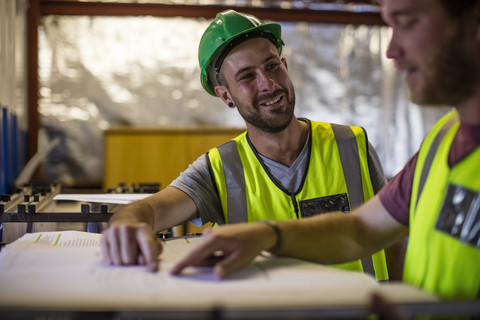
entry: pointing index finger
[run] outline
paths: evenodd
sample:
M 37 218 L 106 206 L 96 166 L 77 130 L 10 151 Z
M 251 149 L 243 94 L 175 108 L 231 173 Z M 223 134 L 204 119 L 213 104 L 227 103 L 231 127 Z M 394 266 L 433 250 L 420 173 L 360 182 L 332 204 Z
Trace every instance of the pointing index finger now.
M 171 275 L 177 275 L 181 273 L 184 269 L 190 266 L 207 265 L 213 265 L 217 259 L 211 259 L 212 256 L 221 249 L 219 248 L 218 244 L 211 241 L 206 240 L 195 248 L 184 258 L 176 264 L 173 267 L 170 272 Z

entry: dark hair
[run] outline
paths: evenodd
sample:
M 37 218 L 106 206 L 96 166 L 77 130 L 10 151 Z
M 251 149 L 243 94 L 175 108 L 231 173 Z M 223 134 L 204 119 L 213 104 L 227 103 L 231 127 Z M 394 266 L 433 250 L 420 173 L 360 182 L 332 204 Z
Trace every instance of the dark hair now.
M 227 83 L 224 75 L 222 71 L 220 71 L 220 72 L 216 74 L 216 79 L 219 85 L 226 86 L 228 89 L 228 83 Z
M 454 18 L 458 18 L 462 17 L 465 13 L 470 12 L 474 10 L 478 0 L 435 0 L 439 2 L 439 4 L 443 6 L 448 13 Z

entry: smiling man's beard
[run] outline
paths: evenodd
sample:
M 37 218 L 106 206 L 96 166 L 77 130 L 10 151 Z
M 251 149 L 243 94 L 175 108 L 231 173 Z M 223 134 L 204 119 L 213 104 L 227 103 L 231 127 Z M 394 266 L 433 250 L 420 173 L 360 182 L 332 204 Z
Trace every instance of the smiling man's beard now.
M 471 95 L 475 91 L 475 87 L 480 80 L 478 73 L 478 62 L 466 50 L 463 42 L 465 37 L 460 30 L 446 43 L 439 47 L 439 52 L 432 58 L 428 68 L 431 72 L 425 75 L 427 83 L 423 90 L 416 94 L 410 91 L 410 99 L 415 103 L 422 105 L 447 105 L 454 106 Z
M 283 131 L 291 122 L 294 116 L 295 95 L 292 89 L 291 97 L 284 89 L 279 89 L 269 96 L 273 97 L 283 93 L 286 100 L 287 98 L 287 110 L 283 110 L 275 109 L 270 111 L 271 117 L 265 115 L 260 112 L 261 107 L 256 101 L 254 107 L 239 104 L 235 99 L 238 111 L 244 120 L 248 123 L 264 132 L 273 133 L 277 133 Z M 260 100 L 266 100 L 264 96 Z

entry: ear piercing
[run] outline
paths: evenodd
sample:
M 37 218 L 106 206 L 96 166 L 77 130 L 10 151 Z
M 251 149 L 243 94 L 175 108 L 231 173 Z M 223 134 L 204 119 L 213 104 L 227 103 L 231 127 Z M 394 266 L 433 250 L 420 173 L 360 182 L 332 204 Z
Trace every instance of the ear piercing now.
M 234 103 L 233 102 L 229 102 L 228 105 L 231 109 L 232 108 L 234 107 Z

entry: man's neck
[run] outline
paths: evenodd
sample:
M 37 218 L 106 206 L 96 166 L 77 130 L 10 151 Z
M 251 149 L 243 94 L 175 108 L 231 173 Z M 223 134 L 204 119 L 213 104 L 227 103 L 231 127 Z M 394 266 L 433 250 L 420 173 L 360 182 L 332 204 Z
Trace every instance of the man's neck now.
M 475 94 L 473 94 L 470 98 L 463 101 L 455 107 L 458 111 L 460 117 L 460 121 L 465 124 L 480 125 L 480 84 L 479 87 Z
M 307 140 L 309 127 L 307 122 L 298 120 L 297 118 L 293 118 L 290 124 L 282 131 L 278 133 L 270 133 L 249 127 L 248 132 L 250 140 L 260 154 L 270 159 L 283 164 L 287 166 L 291 166 L 300 153 Z

